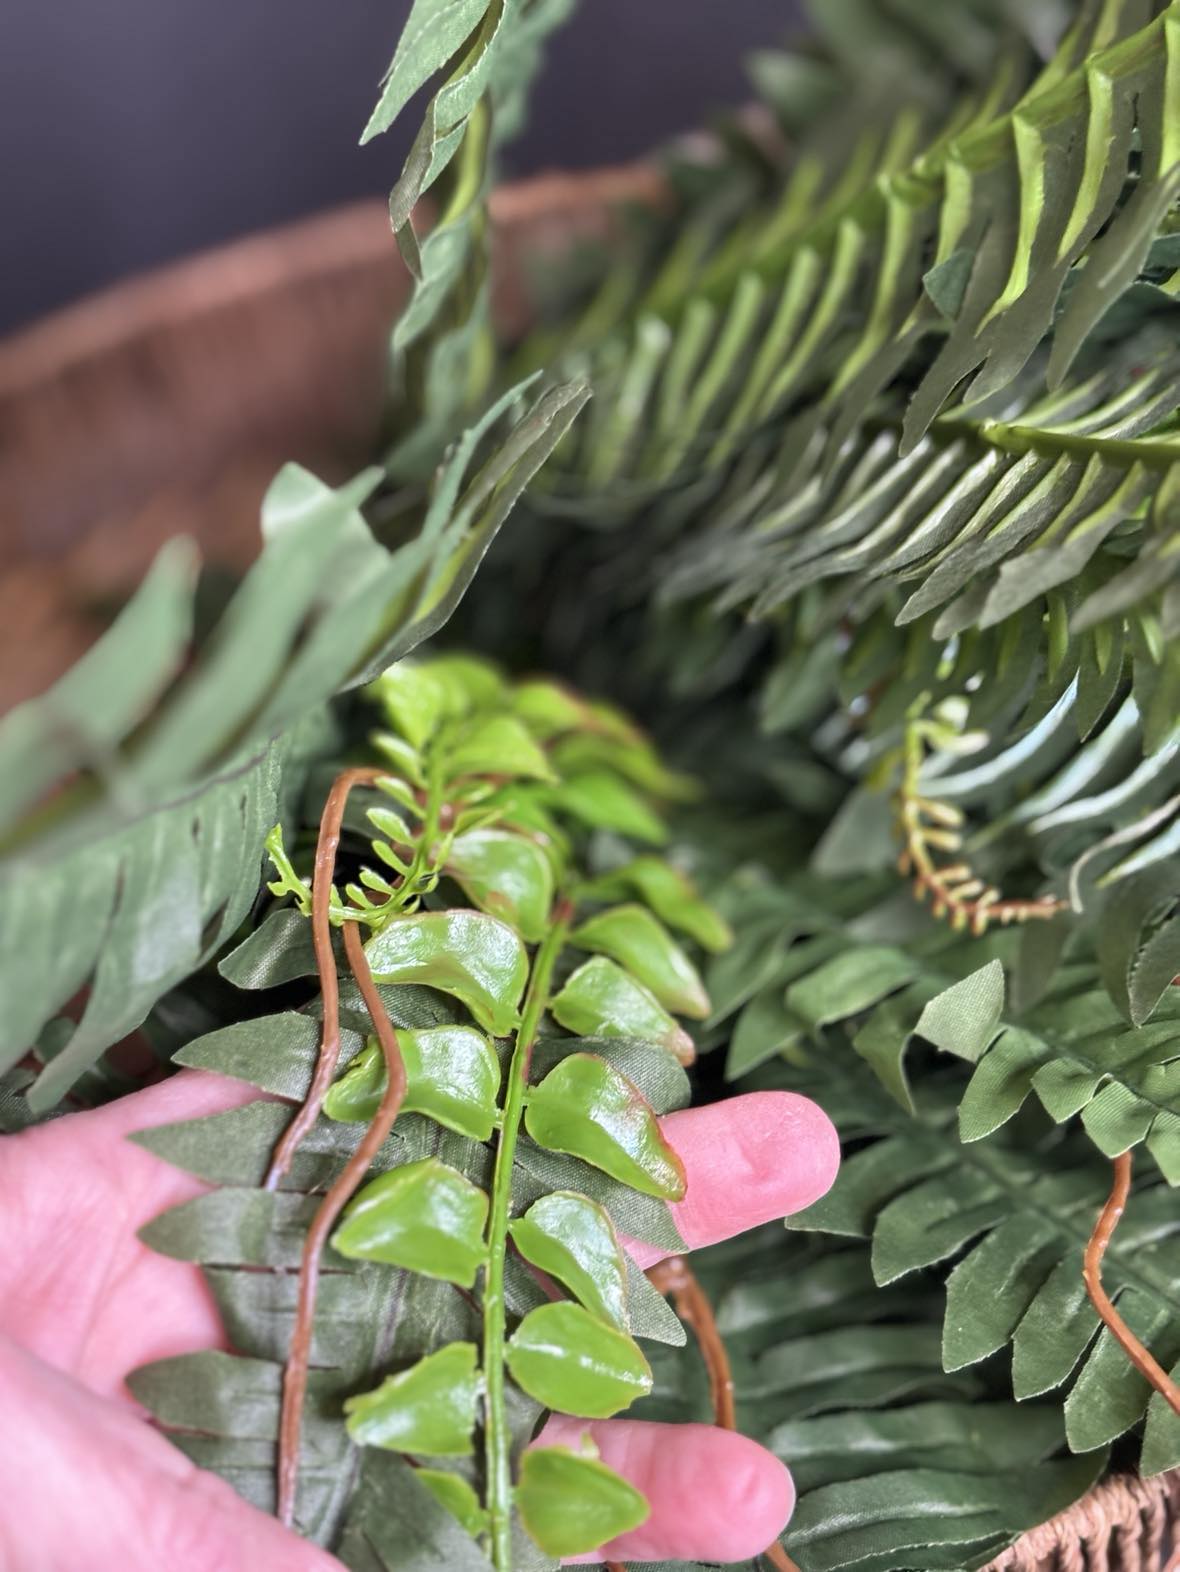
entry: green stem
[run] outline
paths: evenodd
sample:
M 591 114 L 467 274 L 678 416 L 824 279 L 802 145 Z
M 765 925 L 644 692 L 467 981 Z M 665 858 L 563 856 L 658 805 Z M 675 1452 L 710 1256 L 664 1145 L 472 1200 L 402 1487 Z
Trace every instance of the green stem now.
M 486 1388 L 485 1428 L 487 1505 L 489 1514 L 492 1560 L 497 1572 L 512 1572 L 511 1520 L 512 1490 L 511 1465 L 511 1438 L 506 1409 L 504 1366 L 506 1331 L 505 1274 L 513 1163 L 529 1077 L 533 1047 L 541 1018 L 548 1000 L 554 967 L 568 933 L 571 912 L 567 901 L 559 901 L 550 928 L 535 957 L 510 1067 L 493 1182 L 489 1231 L 489 1250 L 483 1301 L 484 1342 L 483 1365 Z

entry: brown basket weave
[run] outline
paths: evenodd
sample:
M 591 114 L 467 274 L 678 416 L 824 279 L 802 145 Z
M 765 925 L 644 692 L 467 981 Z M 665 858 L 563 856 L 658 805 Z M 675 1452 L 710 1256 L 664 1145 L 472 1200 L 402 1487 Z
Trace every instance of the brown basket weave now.
M 406 287 L 382 204 L 374 201 L 231 245 L 113 289 L 0 343 L 0 710 L 46 686 L 88 645 L 112 605 L 138 580 L 160 543 L 179 532 L 199 539 L 207 559 L 240 566 L 256 552 L 259 499 L 280 462 L 294 458 L 334 480 L 370 458 L 377 433 L 386 331 Z M 995 1572 L 1159 1572 L 1180 1501 L 1179 1471 L 1149 1482 L 1125 1475 L 1105 1481 L 1080 1503 L 1027 1535 L 990 1565 Z M 651 169 L 641 167 L 575 176 L 547 176 L 500 192 L 495 199 L 497 312 L 509 326 L 528 319 L 527 267 L 585 237 L 607 234 L 618 202 L 654 200 L 660 184 Z

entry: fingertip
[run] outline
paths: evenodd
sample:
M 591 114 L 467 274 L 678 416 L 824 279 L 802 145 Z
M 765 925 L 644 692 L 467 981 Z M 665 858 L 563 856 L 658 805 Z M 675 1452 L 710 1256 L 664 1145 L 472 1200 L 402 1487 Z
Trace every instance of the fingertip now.
M 652 1510 L 645 1524 L 578 1561 L 608 1558 L 624 1561 L 684 1560 L 722 1563 L 752 1559 L 778 1538 L 792 1514 L 795 1500 L 794 1482 L 782 1462 L 757 1443 L 740 1434 L 701 1424 L 667 1425 L 637 1421 L 589 1423 L 560 1418 L 550 1421 L 542 1441 L 575 1446 L 588 1429 L 605 1463 L 619 1472 L 647 1496 Z
M 661 1128 L 684 1162 L 687 1179 L 686 1197 L 673 1208 L 677 1225 L 688 1249 L 700 1248 L 804 1209 L 825 1194 L 835 1180 L 840 1158 L 839 1139 L 832 1121 L 813 1100 L 790 1091 L 760 1091 L 665 1116 Z M 645 1265 L 658 1258 L 656 1250 L 638 1250 L 635 1256 Z

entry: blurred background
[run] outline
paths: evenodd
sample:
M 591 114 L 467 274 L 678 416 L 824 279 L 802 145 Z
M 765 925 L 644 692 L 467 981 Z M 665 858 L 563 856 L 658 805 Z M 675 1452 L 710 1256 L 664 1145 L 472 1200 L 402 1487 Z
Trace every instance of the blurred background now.
M 411 0 L 95 0 L 1 0 L 0 25 L 0 334 L 129 274 L 261 228 L 390 188 L 417 117 L 411 107 L 402 126 L 362 149 L 356 145 Z M 527 132 L 510 152 L 508 176 L 557 167 L 582 168 L 632 159 L 661 138 L 705 121 L 712 109 L 741 100 L 746 90 L 742 58 L 750 48 L 778 41 L 797 19 L 797 0 L 585 0 L 551 45 Z

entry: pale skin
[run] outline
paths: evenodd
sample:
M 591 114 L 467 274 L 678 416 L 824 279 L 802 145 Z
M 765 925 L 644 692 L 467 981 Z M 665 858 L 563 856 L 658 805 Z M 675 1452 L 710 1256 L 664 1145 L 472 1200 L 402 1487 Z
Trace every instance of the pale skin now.
M 157 1358 L 226 1344 L 215 1308 L 198 1268 L 155 1255 L 136 1239 L 136 1229 L 163 1210 L 202 1191 L 203 1186 L 125 1139 L 131 1131 L 229 1108 L 253 1096 L 248 1088 L 214 1075 L 187 1072 L 99 1111 L 69 1116 L 0 1143 L 0 1180 L 5 1234 L 0 1266 L 0 1500 L 20 1507 L 0 1512 L 0 1572 L 305 1572 L 343 1572 L 337 1559 L 287 1533 L 215 1477 L 196 1468 L 143 1418 L 124 1386 L 128 1371 Z M 669 1426 L 625 1420 L 591 1423 L 554 1416 L 544 1439 L 572 1441 L 589 1429 L 604 1459 L 649 1496 L 649 1521 L 601 1552 L 616 1560 L 742 1560 L 756 1553 L 780 1532 L 793 1508 L 794 1489 L 784 1465 L 750 1440 L 706 1425 Z M 832 1124 L 813 1103 L 788 1093 L 764 1092 L 667 1116 L 661 1123 L 686 1164 L 689 1191 L 676 1210 L 679 1229 L 690 1249 L 715 1242 L 810 1204 L 830 1187 L 839 1158 Z M 649 1246 L 633 1245 L 635 1258 L 646 1267 L 659 1257 Z

